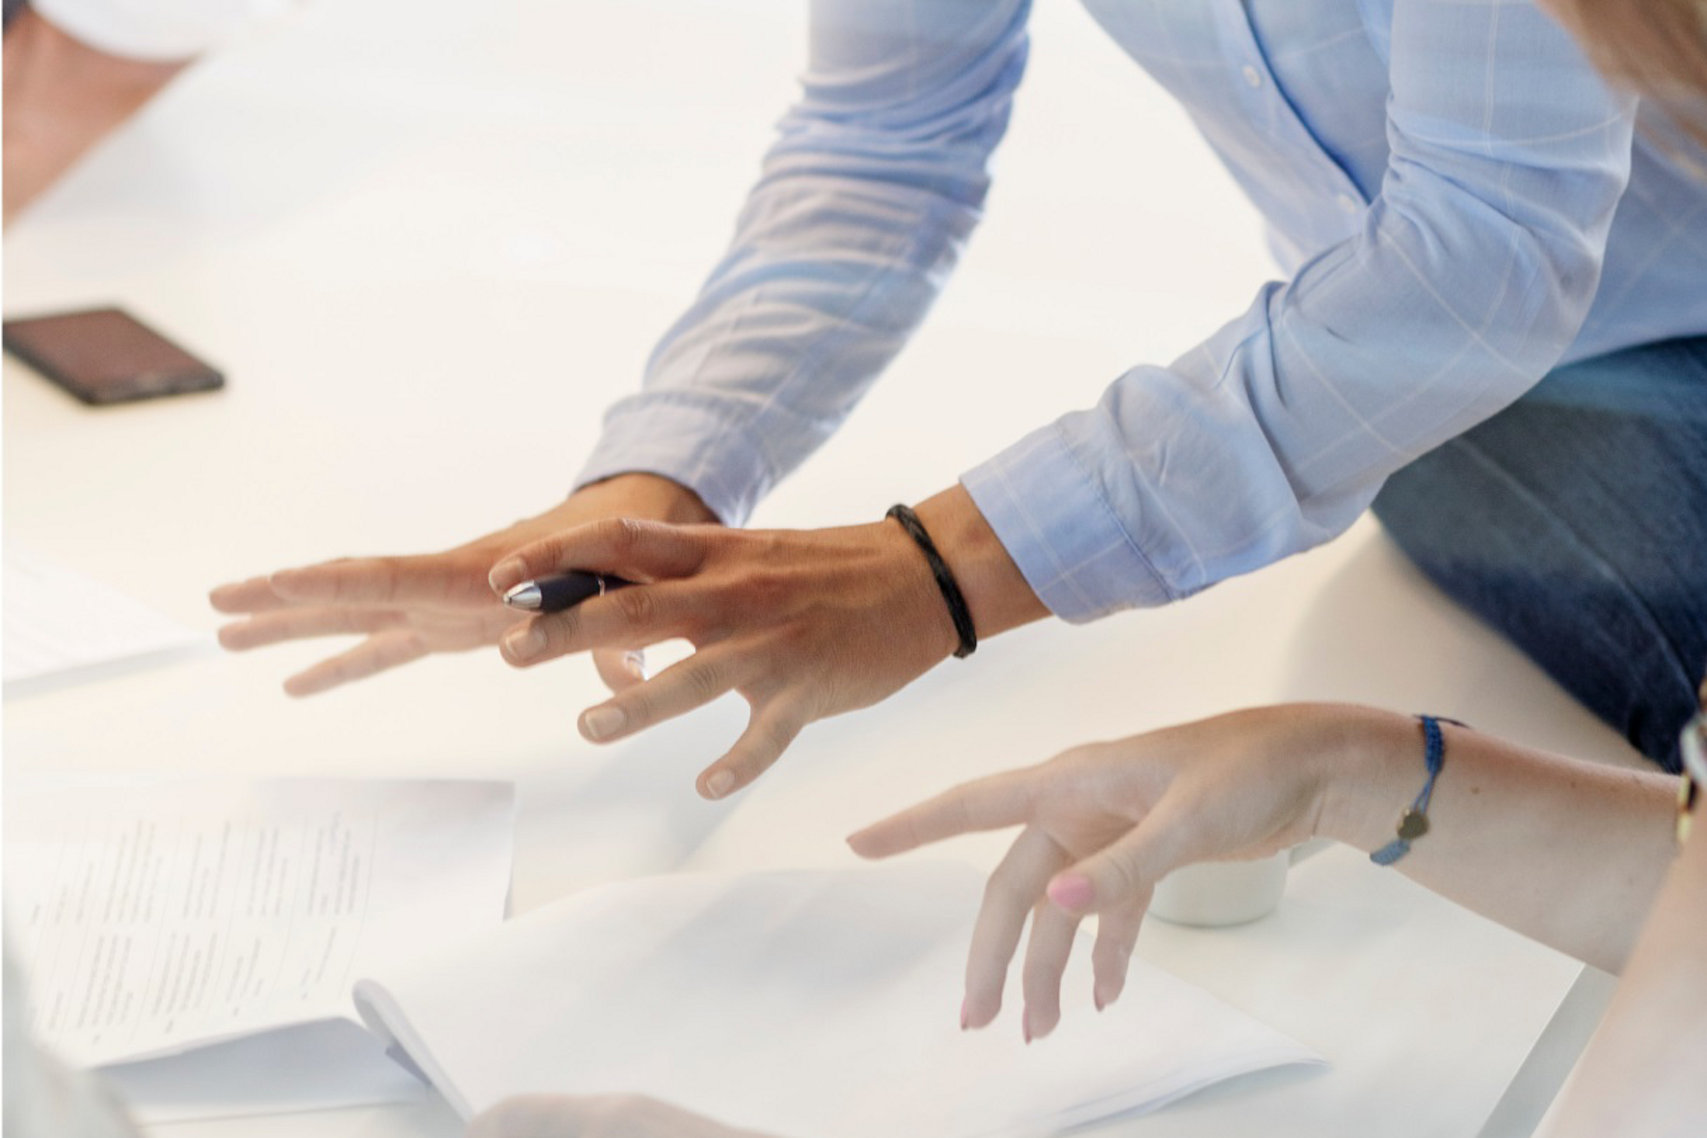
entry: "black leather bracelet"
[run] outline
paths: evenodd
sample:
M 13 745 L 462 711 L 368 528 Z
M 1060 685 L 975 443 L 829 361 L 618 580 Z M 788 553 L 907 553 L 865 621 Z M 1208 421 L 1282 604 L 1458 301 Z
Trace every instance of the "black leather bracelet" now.
M 954 576 L 932 540 L 912 509 L 903 504 L 898 504 L 887 510 L 886 517 L 897 521 L 923 552 L 946 604 L 959 640 L 959 645 L 953 655 L 957 658 L 966 658 L 977 648 L 977 637 L 969 608 Z

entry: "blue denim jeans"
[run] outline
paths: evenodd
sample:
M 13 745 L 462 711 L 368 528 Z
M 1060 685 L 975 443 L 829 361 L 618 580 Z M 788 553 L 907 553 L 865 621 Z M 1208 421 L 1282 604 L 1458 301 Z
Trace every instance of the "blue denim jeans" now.
M 1373 511 L 1406 554 L 1438 586 L 1516 644 L 1574 696 L 1667 771 L 1679 770 L 1678 736 L 1697 705 L 1696 687 L 1707 668 L 1707 336 L 1647 345 L 1557 369 L 1514 405 L 1393 475 L 1376 498 Z

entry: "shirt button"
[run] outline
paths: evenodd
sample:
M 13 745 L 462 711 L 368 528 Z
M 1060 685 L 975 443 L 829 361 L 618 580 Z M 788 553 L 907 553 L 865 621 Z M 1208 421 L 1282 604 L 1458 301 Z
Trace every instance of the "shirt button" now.
M 1255 66 L 1246 64 L 1242 70 L 1242 75 L 1248 86 L 1254 89 L 1262 86 L 1263 80 L 1262 75 Z
M 1336 203 L 1343 213 L 1350 214 L 1357 213 L 1361 208 L 1361 203 L 1351 195 L 1342 192 L 1336 198 Z

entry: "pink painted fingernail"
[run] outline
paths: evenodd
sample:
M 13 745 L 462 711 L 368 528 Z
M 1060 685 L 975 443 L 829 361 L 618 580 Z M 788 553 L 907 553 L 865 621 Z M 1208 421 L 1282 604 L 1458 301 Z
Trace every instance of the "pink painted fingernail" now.
M 1094 885 L 1088 877 L 1082 874 L 1067 873 L 1057 876 L 1048 885 L 1047 894 L 1052 902 L 1062 908 L 1071 912 L 1079 912 L 1089 908 L 1095 899 Z

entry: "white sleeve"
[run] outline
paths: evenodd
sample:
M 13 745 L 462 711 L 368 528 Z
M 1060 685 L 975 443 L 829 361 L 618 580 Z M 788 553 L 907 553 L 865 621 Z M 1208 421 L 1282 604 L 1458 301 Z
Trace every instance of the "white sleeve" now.
M 163 62 L 185 60 L 201 54 L 225 40 L 259 16 L 286 8 L 289 0 L 32 0 L 32 6 L 40 16 L 77 40 L 101 51 L 130 58 Z

